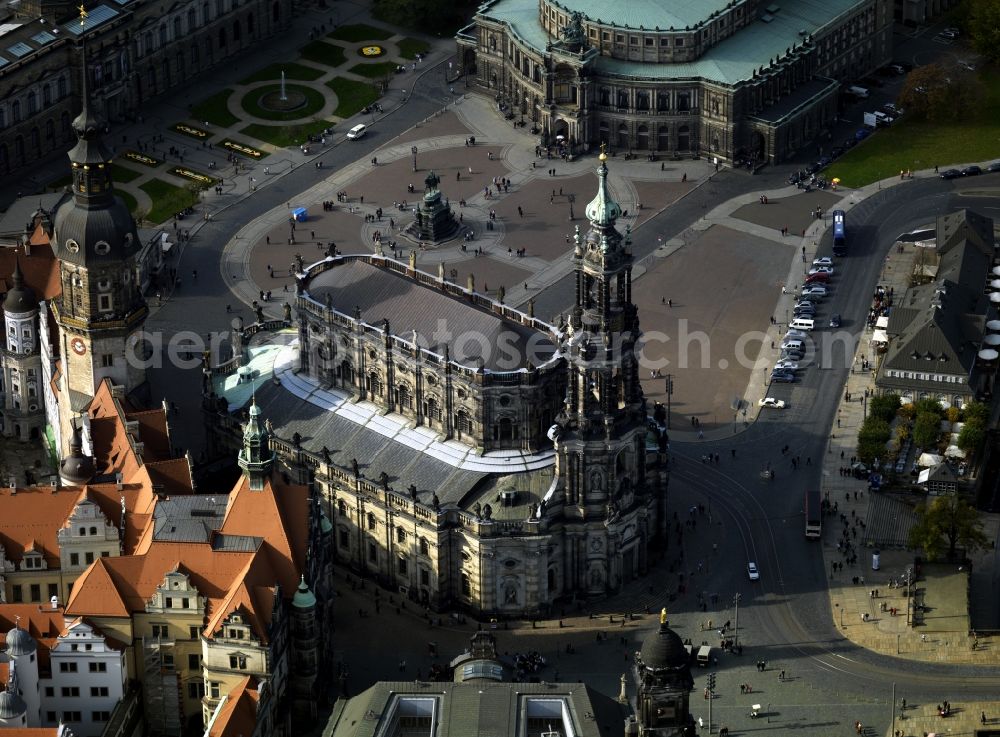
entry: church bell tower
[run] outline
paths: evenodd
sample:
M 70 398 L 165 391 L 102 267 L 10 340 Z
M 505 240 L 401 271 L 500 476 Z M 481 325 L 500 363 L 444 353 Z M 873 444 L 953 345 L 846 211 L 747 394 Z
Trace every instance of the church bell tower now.
M 140 334 L 148 311 L 141 289 L 137 260 L 141 247 L 135 221 L 123 201 L 114 194 L 110 168 L 113 156 L 102 139 L 102 123 L 93 115 L 88 96 L 85 40 L 81 42 L 82 92 L 82 111 L 72 124 L 78 140 L 69 153 L 72 175 L 72 196 L 60 203 L 54 217 L 52 243 L 60 267 L 61 295 L 52 305 L 59 330 L 59 352 L 62 363 L 58 402 L 62 437 L 67 443 L 72 434 L 72 420 L 85 408 L 105 376 L 130 393 L 146 383 Z M 85 25 L 87 13 L 81 9 L 80 24 Z
M 632 302 L 632 258 L 629 231 L 624 236 L 615 226 L 623 211 L 609 194 L 607 156 L 602 152 L 598 172 L 598 193 L 585 209 L 591 227 L 584 236 L 576 229 L 573 261 L 576 297 L 564 349 L 568 364 L 567 392 L 554 434 L 557 469 L 564 519 L 578 527 L 571 559 L 575 561 L 568 584 L 590 596 L 602 596 L 645 571 L 648 517 L 645 460 L 645 401 L 639 380 L 636 344 L 640 336 L 637 309 Z

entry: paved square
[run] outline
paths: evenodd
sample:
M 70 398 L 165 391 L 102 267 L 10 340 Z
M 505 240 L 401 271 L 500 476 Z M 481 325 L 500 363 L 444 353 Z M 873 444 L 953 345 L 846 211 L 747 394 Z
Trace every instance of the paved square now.
M 730 408 L 734 399 L 743 397 L 771 315 L 780 294 L 780 285 L 794 252 L 790 238 L 788 246 L 716 225 L 667 258 L 656 261 L 645 275 L 635 283 L 633 297 L 640 309 L 640 325 L 650 343 L 644 352 L 643 387 L 647 399 L 665 402 L 665 382 L 661 377 L 651 378 L 649 361 L 670 361 L 661 371 L 674 376 L 672 407 L 675 422 L 697 417 L 705 430 L 734 421 Z M 672 300 L 672 307 L 660 303 L 662 299 Z
M 766 205 L 756 202 L 742 206 L 732 213 L 732 217 L 777 230 L 787 226 L 792 234 L 799 234 L 813 222 L 815 218 L 813 211 L 818 208 L 825 212 L 840 200 L 841 196 L 834 193 L 817 190 L 799 193 L 794 198 L 778 199 L 770 199 Z

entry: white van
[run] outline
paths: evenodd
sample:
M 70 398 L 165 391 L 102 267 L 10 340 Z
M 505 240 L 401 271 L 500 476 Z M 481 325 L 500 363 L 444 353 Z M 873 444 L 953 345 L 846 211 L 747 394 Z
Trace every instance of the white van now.
M 802 340 L 792 339 L 787 339 L 781 343 L 781 349 L 788 351 L 794 351 L 804 353 L 805 351 L 805 345 Z
M 696 658 L 698 667 L 705 667 L 709 665 L 711 660 L 711 646 L 706 645 L 702 645 L 698 650 Z
M 863 87 L 853 85 L 848 87 L 846 91 L 851 94 L 857 97 L 862 98 L 868 98 L 870 94 L 868 89 Z
M 367 128 L 365 124 L 358 124 L 352 128 L 347 132 L 346 137 L 349 140 L 356 140 L 362 138 L 366 133 Z
M 813 331 L 815 322 L 812 318 L 794 318 L 789 324 L 789 328 L 797 330 L 808 331 Z

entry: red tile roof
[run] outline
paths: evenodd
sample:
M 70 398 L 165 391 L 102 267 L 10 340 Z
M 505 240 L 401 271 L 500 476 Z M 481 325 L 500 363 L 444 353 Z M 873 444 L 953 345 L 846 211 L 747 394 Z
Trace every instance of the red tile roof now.
M 258 707 L 260 699 L 257 679 L 251 675 L 244 679 L 230 692 L 209 732 L 209 737 L 252 737 L 256 728 Z
M 57 532 L 64 524 L 76 504 L 80 494 L 79 487 L 56 489 L 50 486 L 32 487 L 12 490 L 4 485 L 0 490 L 0 541 L 9 560 L 20 562 L 25 552 L 33 548 L 42 553 L 50 569 L 59 569 L 60 563 Z
M 307 486 L 286 484 L 278 474 L 272 474 L 265 482 L 261 490 L 251 490 L 246 476 L 242 476 L 230 494 L 225 517 L 218 532 L 225 534 L 263 537 L 267 546 L 275 553 L 272 558 L 285 597 L 292 596 L 299 582 L 300 573 L 304 570 L 307 544 L 309 533 L 309 498 Z

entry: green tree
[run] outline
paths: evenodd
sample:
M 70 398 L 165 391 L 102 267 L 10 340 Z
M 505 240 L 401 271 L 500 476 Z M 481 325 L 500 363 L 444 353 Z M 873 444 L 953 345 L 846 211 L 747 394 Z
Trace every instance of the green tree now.
M 1000 61 L 1000 0 L 973 0 L 969 9 L 968 22 L 964 25 L 969 30 L 973 47 L 976 51 L 994 63 Z
M 908 111 L 908 115 L 916 119 L 923 119 L 935 122 L 945 122 L 960 119 L 970 110 L 975 103 L 974 84 L 970 74 L 960 74 L 958 69 L 949 69 L 940 64 L 936 63 L 918 67 L 908 74 L 898 98 L 899 105 Z
M 969 402 L 963 407 L 962 414 L 965 422 L 978 421 L 985 425 L 989 418 L 989 408 L 984 404 L 980 402 Z
M 857 454 L 862 463 L 872 464 L 876 458 L 885 459 L 888 453 L 887 446 L 891 434 L 889 424 L 885 421 L 875 417 L 869 417 L 863 423 L 858 433 Z
M 873 396 L 869 398 L 868 405 L 870 415 L 883 420 L 890 423 L 895 417 L 900 408 L 900 397 L 895 394 L 886 394 Z
M 941 435 L 940 424 L 940 414 L 925 412 L 920 412 L 917 416 L 912 435 L 914 444 L 918 447 L 932 452 L 936 446 Z
M 954 559 L 958 545 L 963 545 L 967 555 L 985 548 L 988 543 L 978 511 L 964 500 L 955 495 L 939 496 L 928 503 L 922 503 L 916 508 L 917 520 L 908 535 L 908 545 L 913 548 L 922 548 L 927 558 L 931 560 L 938 559 L 945 550 L 949 559 Z
M 978 420 L 966 422 L 959 433 L 957 444 L 959 448 L 967 453 L 977 453 L 982 447 L 986 437 L 986 426 Z

